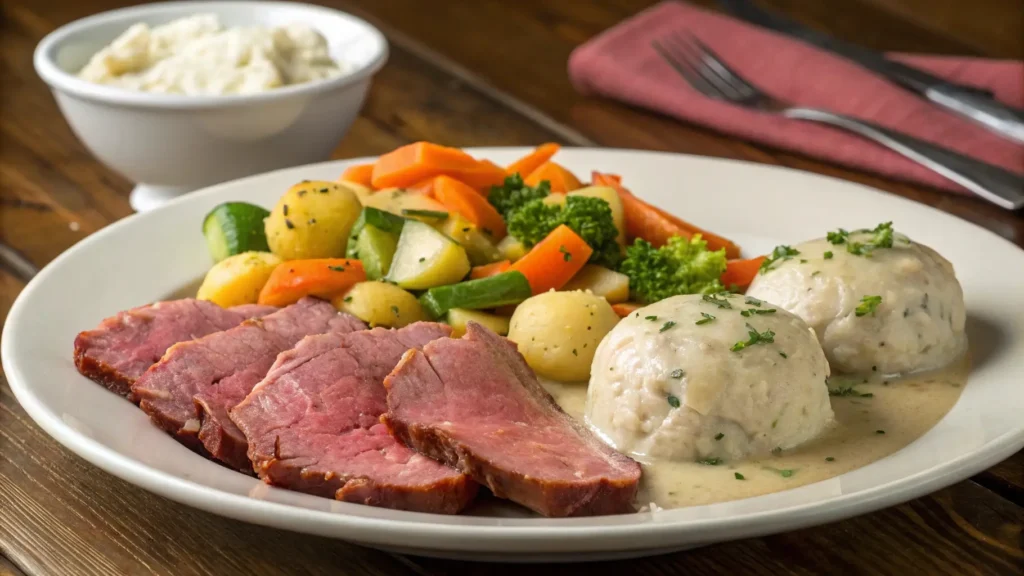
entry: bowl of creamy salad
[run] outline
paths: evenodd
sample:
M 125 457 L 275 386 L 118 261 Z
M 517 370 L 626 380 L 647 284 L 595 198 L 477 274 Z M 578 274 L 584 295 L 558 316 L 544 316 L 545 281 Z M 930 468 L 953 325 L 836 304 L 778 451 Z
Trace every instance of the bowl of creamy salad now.
M 138 184 L 130 197 L 136 210 L 147 210 L 194 189 L 256 173 L 328 159 L 357 116 L 374 75 L 386 62 L 388 49 L 383 35 L 373 26 L 349 14 L 324 7 L 288 2 L 175 2 L 144 5 L 98 14 L 63 26 L 41 40 L 33 59 L 38 73 L 48 85 L 73 131 L 98 159 Z

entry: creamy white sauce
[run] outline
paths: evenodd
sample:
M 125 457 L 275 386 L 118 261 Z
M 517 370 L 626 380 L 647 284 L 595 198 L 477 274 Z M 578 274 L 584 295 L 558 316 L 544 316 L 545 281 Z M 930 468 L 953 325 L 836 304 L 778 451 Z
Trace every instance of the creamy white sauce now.
M 716 466 L 703 465 L 692 462 L 642 461 L 643 473 L 638 503 L 652 503 L 663 508 L 674 508 L 741 499 L 786 490 L 825 480 L 862 467 L 896 452 L 920 437 L 935 425 L 956 403 L 967 380 L 970 361 L 965 357 L 945 369 L 888 381 L 880 376 L 842 381 L 833 377 L 832 387 L 854 385 L 859 394 L 872 394 L 872 397 L 830 397 L 835 419 L 834 424 L 818 438 L 793 450 L 746 461 L 728 461 Z M 582 420 L 586 398 L 587 384 L 567 384 L 544 382 L 545 386 L 569 415 Z M 743 476 L 743 481 L 734 477 L 737 473 Z
M 151 28 L 143 22 L 133 25 L 110 44 L 94 55 L 78 75 L 88 81 L 137 91 L 194 95 L 249 94 L 263 92 L 279 87 L 333 77 L 345 72 L 340 65 L 331 59 L 325 39 L 311 26 L 299 23 L 276 27 L 224 27 L 214 14 L 199 14 Z

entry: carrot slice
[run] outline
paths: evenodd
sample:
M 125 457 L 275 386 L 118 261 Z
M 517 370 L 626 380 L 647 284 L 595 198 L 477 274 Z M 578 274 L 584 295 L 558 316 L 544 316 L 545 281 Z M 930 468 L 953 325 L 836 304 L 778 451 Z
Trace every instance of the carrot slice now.
M 508 175 L 518 173 L 524 178 L 528 176 L 542 165 L 550 160 L 560 149 L 560 145 L 555 143 L 546 143 L 537 147 L 527 155 L 519 159 L 506 167 L 506 171 Z
M 728 260 L 726 270 L 720 278 L 721 283 L 728 288 L 734 285 L 741 290 L 745 290 L 750 284 L 758 272 L 766 256 L 760 256 L 749 259 L 740 259 Z
M 504 169 L 500 167 L 488 160 L 480 160 L 473 168 L 454 170 L 445 173 L 456 179 L 463 182 L 476 189 L 489 192 L 490 187 L 502 185 L 507 174 Z
M 569 227 L 563 224 L 559 226 L 537 244 L 524 256 L 513 264 L 510 269 L 521 272 L 527 279 L 534 295 L 553 289 L 557 290 L 566 284 L 586 263 L 593 251 L 591 247 Z
M 523 179 L 526 185 L 535 186 L 545 180 L 549 181 L 552 192 L 569 192 L 581 188 L 582 185 L 578 178 L 568 170 L 555 162 L 548 161 L 540 166 Z
M 612 187 L 616 190 L 623 204 L 626 233 L 629 238 L 642 238 L 657 247 L 664 245 L 672 236 L 681 236 L 687 238 L 699 233 L 706 242 L 709 250 L 725 249 L 727 258 L 738 258 L 740 253 L 739 246 L 727 239 L 693 225 L 673 215 L 634 196 L 629 190 L 622 186 L 620 177 L 593 172 L 592 177 L 593 184 Z
M 508 270 L 511 266 L 511 262 L 508 260 L 503 260 L 489 264 L 473 267 L 470 272 L 470 280 L 485 278 L 499 274 Z
M 634 302 L 625 302 L 623 303 L 614 304 L 611 306 L 613 310 L 620 318 L 624 318 L 644 306 Z
M 505 223 L 499 212 L 491 205 L 485 197 L 472 187 L 460 181 L 445 175 L 434 178 L 433 191 L 434 197 L 450 211 L 460 214 L 497 241 L 505 237 L 507 232 Z
M 280 264 L 276 267 L 259 295 L 258 303 L 278 307 L 292 304 L 306 296 L 313 296 L 328 299 L 345 291 L 355 284 L 366 280 L 366 275 L 361 261 L 350 259 L 333 258 L 329 259 L 314 259 L 287 261 Z
M 351 166 L 345 169 L 339 180 L 353 182 L 368 187 L 372 187 L 372 180 L 373 164 L 361 164 Z
M 478 161 L 461 150 L 427 142 L 416 142 L 399 148 L 379 157 L 373 168 L 371 181 L 374 188 L 405 187 L 411 186 L 428 178 L 442 174 L 453 174 L 462 171 L 478 170 Z

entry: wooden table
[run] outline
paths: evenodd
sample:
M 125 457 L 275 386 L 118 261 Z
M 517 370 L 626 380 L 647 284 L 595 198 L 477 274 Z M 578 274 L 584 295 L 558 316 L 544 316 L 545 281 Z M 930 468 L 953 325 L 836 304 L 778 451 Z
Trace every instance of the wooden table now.
M 1024 216 L 1006 213 L 986 203 L 888 180 L 756 146 L 618 104 L 576 95 L 565 76 L 566 58 L 575 45 L 655 2 L 651 0 L 432 0 L 333 0 L 324 2 L 371 20 L 390 37 L 392 57 L 375 81 L 364 110 L 334 154 L 338 158 L 377 154 L 422 138 L 454 145 L 525 145 L 554 140 L 569 145 L 627 147 L 674 151 L 778 164 L 856 181 L 941 208 L 1024 246 Z M 329 540 L 249 525 L 193 510 L 138 489 L 85 463 L 45 435 L 17 404 L 5 380 L 0 379 L 0 576 L 27 574 L 392 574 L 397 575 L 518 574 L 523 568 L 406 557 Z M 831 525 L 632 562 L 616 562 L 578 568 L 616 573 L 664 574 L 747 573 L 1021 574 L 1024 570 L 1024 452 L 971 479 L 906 504 Z M 49 31 L 72 20 L 127 3 L 116 0 L 2 0 L 0 16 L 0 321 L 23 285 L 44 265 L 81 238 L 131 213 L 127 200 L 130 183 L 97 163 L 71 133 L 31 64 L 32 47 Z M 771 0 L 764 3 L 846 39 L 877 49 L 1024 58 L 1024 0 Z M 529 567 L 534 574 L 563 573 L 566 567 Z

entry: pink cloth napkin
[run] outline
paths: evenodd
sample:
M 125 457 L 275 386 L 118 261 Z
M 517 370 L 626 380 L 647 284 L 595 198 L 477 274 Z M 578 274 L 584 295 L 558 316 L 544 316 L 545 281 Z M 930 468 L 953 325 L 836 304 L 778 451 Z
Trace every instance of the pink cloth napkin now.
M 817 107 L 871 121 L 1003 167 L 1024 174 L 1024 146 L 1006 140 L 965 119 L 945 111 L 849 61 L 782 35 L 680 2 L 663 2 L 617 25 L 577 48 L 568 61 L 570 79 L 578 91 L 603 95 L 752 141 L 891 177 L 964 193 L 966 189 L 895 153 L 856 136 L 811 123 L 771 116 L 707 98 L 694 90 L 651 48 L 650 41 L 673 31 L 687 30 L 715 51 L 728 65 L 767 93 L 800 105 Z M 1002 102 L 1024 108 L 1024 62 L 893 54 L 894 59 L 956 82 L 988 89 Z

